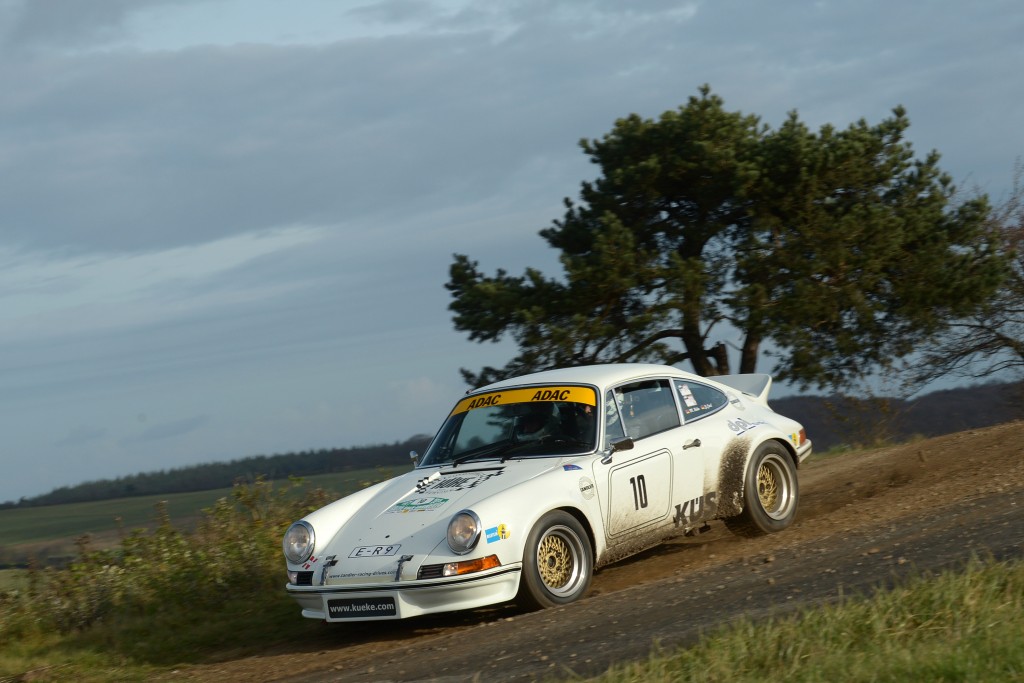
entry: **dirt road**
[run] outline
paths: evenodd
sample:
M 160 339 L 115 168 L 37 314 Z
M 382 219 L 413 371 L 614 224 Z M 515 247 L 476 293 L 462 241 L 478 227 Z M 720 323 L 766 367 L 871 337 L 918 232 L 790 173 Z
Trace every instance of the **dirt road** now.
M 598 572 L 588 598 L 563 608 L 527 614 L 505 607 L 425 619 L 325 627 L 322 635 L 304 646 L 177 672 L 175 680 L 232 681 L 402 681 L 529 680 L 547 676 L 600 673 L 616 662 L 646 658 L 655 642 L 664 647 L 694 642 L 701 632 L 744 615 L 755 618 L 872 590 L 903 578 L 961 564 L 973 554 L 1006 558 L 1024 556 L 1024 421 L 864 453 L 810 461 L 799 471 L 802 497 L 796 525 L 783 533 L 752 540 L 732 536 L 719 521 L 707 535 L 675 541 Z

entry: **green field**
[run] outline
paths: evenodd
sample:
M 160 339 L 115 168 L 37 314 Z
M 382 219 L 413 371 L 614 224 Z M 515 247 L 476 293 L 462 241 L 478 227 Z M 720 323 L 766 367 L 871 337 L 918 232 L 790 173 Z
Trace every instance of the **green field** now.
M 232 496 L 232 488 L 207 491 L 125 498 L 84 503 L 9 509 L 0 510 L 0 563 L 22 564 L 31 556 L 41 563 L 52 557 L 67 556 L 76 552 L 75 540 L 89 533 L 93 547 L 114 546 L 121 536 L 139 528 L 152 528 L 157 526 L 157 507 L 163 503 L 173 525 L 186 529 L 192 527 L 204 509 L 214 505 L 218 499 Z M 304 489 L 319 487 L 342 496 L 361 488 L 370 482 L 375 482 L 400 473 L 372 468 L 306 477 L 302 480 Z M 286 485 L 286 481 L 274 485 Z
M 15 569 L 7 569 L 5 570 L 0 570 L 0 594 L 6 591 L 19 590 L 24 589 L 27 585 L 27 570 Z

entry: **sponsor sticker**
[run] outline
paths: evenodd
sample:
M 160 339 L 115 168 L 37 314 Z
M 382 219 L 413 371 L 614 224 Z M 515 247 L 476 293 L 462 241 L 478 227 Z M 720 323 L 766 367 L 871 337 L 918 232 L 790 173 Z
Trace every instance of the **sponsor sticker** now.
M 365 598 L 349 598 L 331 599 L 327 601 L 329 619 L 338 619 L 368 617 L 392 617 L 397 616 L 397 605 L 394 597 L 367 597 Z
M 377 569 L 372 571 L 349 572 L 333 573 L 327 577 L 331 579 L 345 579 L 362 578 L 385 577 L 393 577 L 395 572 L 389 569 Z
M 485 537 L 488 544 L 502 540 L 507 540 L 510 536 L 510 532 L 506 524 L 500 524 L 496 526 L 485 530 Z
M 595 484 L 589 477 L 581 477 L 579 481 L 579 486 L 581 494 L 584 498 L 588 500 L 593 498 L 596 492 Z
M 698 405 L 694 397 L 690 388 L 685 384 L 680 384 L 678 387 L 679 392 L 684 403 L 689 408 L 696 408 Z
M 501 475 L 503 470 L 481 472 L 474 472 L 430 480 L 422 480 L 417 489 L 417 493 L 426 493 L 453 492 L 473 488 L 493 477 Z
M 737 436 L 757 427 L 763 425 L 768 424 L 764 421 L 750 422 L 738 418 L 735 420 L 726 421 L 728 426 Z
M 421 492 L 428 487 L 429 484 L 437 480 L 441 476 L 439 471 L 436 471 L 427 477 L 422 478 L 418 480 L 416 486 L 417 492 Z
M 579 466 L 574 464 L 567 464 L 563 466 L 563 471 L 580 471 L 583 469 Z
M 408 513 L 432 511 L 438 509 L 447 503 L 450 499 L 439 497 L 420 497 L 418 498 L 412 498 L 400 501 L 384 512 L 391 514 L 398 513 L 403 514 Z
M 564 402 L 573 402 L 593 406 L 597 406 L 596 393 L 591 387 L 573 386 L 540 386 L 531 388 L 513 389 L 482 394 L 465 398 L 456 405 L 451 414 L 458 414 L 479 408 L 516 403 L 547 402 L 559 401 Z

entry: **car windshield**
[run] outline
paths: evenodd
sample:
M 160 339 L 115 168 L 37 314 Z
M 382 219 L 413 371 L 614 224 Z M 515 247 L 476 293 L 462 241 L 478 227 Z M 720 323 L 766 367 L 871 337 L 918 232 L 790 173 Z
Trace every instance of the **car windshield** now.
M 535 386 L 510 389 L 473 395 L 460 401 L 453 410 L 424 455 L 420 465 L 458 464 L 478 459 L 506 459 L 514 457 L 545 456 L 560 456 L 595 451 L 597 438 L 596 393 L 593 388 L 580 386 Z

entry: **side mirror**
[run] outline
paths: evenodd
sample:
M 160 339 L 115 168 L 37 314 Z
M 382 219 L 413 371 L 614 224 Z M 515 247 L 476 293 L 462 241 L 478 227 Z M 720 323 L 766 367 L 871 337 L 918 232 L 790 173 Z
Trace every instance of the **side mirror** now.
M 609 446 L 603 453 L 601 461 L 602 464 L 607 464 L 611 463 L 613 454 L 620 451 L 631 450 L 634 446 L 634 440 L 628 436 L 620 439 L 610 442 Z
M 634 440 L 630 437 L 626 437 L 612 442 L 611 445 L 614 452 L 629 450 L 633 449 L 634 445 Z
M 409 452 L 409 456 L 415 465 L 420 457 L 417 451 L 413 450 Z

